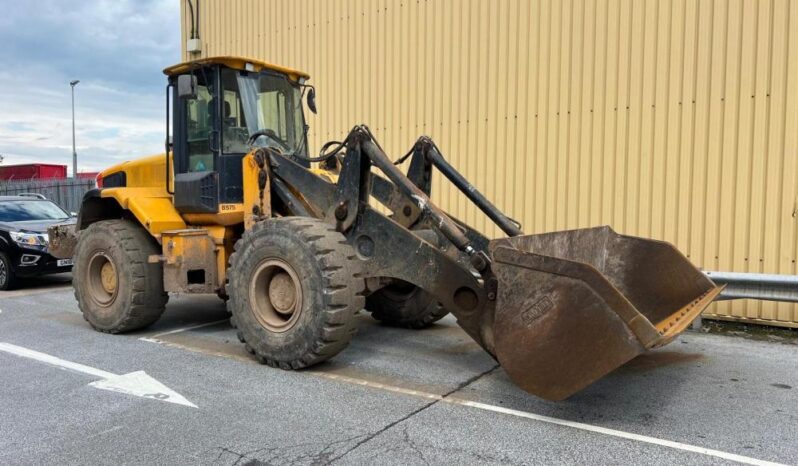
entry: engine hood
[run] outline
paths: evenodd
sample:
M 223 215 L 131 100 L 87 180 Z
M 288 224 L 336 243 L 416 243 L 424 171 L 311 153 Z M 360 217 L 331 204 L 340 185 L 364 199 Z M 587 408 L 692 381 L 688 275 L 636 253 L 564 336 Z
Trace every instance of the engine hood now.
M 17 221 L 19 222 L 0 222 L 0 229 L 11 231 L 20 232 L 47 234 L 48 227 L 56 224 L 73 223 L 77 222 L 75 218 L 68 218 L 70 219 L 47 220 Z

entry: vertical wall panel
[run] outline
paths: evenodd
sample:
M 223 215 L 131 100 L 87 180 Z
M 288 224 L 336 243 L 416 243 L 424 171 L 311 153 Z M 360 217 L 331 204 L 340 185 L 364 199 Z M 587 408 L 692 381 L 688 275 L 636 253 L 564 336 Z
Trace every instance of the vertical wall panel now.
M 312 148 L 344 135 L 355 123 L 368 123 L 393 158 L 405 153 L 419 134 L 432 135 L 452 163 L 530 233 L 607 224 L 622 232 L 672 241 L 699 266 L 711 270 L 795 274 L 798 239 L 798 5 L 788 0 L 495 0 L 201 0 L 199 28 L 204 56 L 231 54 L 251 56 L 308 71 L 318 91 L 319 116 L 309 115 Z M 798 306 L 744 301 L 712 305 L 709 315 L 798 327 Z M 493 237 L 501 233 L 437 174 L 432 198 L 444 208 Z M 187 39 L 191 26 L 186 6 L 181 4 L 183 37 Z

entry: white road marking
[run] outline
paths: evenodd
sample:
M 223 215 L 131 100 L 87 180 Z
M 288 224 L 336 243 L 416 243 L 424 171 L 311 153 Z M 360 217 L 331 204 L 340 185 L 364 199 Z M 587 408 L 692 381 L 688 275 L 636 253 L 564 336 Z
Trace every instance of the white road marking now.
M 726 452 L 638 434 L 577 422 L 560 419 L 497 406 L 450 397 L 446 397 L 443 402 L 465 406 L 524 418 L 557 425 L 630 440 L 696 453 L 746 464 L 761 466 L 786 466 L 781 463 L 772 462 Z
M 179 394 L 148 375 L 143 371 L 137 371 L 126 374 L 119 375 L 89 366 L 61 359 L 51 355 L 8 343 L 0 342 L 0 351 L 52 365 L 64 369 L 97 377 L 102 379 L 88 384 L 96 388 L 141 397 L 154 399 L 196 408 L 198 407 Z
M 118 425 L 102 431 L 93 434 L 83 438 L 84 441 L 88 439 L 95 438 L 121 429 L 125 427 L 121 425 Z
M 474 408 L 528 419 L 556 425 L 629 440 L 651 444 L 728 460 L 745 464 L 760 466 L 786 466 L 781 464 L 726 452 L 658 438 L 578 422 L 570 421 L 502 407 L 458 398 L 452 396 L 444 397 L 440 395 L 351 377 L 321 372 L 307 371 L 315 375 L 329 379 L 343 382 L 421 398 L 440 401 L 446 403 Z
M 142 337 L 138 339 L 140 340 L 150 342 L 159 343 L 163 342 L 157 338 L 160 337 L 179 333 L 199 328 L 210 326 L 229 321 L 229 318 L 225 318 L 220 320 L 189 326 L 168 331 L 152 335 L 147 337 Z

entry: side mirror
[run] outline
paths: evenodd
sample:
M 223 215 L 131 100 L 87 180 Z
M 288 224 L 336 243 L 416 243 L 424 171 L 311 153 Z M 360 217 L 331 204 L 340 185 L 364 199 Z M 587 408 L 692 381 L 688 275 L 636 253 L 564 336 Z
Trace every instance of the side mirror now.
M 307 97 L 307 104 L 312 113 L 316 114 L 317 113 L 317 109 L 315 101 L 315 90 L 313 87 L 309 87 Z
M 179 75 L 177 81 L 177 87 L 178 97 L 181 99 L 192 100 L 197 98 L 197 80 L 196 76 L 192 75 Z

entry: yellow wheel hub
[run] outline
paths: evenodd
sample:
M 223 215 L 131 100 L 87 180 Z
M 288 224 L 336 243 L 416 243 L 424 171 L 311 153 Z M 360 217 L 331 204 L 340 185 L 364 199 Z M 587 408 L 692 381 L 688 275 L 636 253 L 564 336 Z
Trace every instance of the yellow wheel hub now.
M 281 259 L 271 258 L 262 261 L 258 266 L 252 276 L 249 293 L 249 299 L 254 316 L 262 326 L 273 332 L 283 332 L 293 327 L 299 318 L 302 312 L 303 293 L 299 277 L 294 268 Z
M 294 305 L 296 301 L 296 289 L 292 279 L 287 272 L 278 272 L 273 276 L 269 285 L 269 298 L 276 311 L 283 314 L 290 314 L 293 310 Z
M 98 251 L 88 260 L 88 267 L 85 271 L 85 279 L 89 298 L 101 307 L 108 307 L 112 305 L 118 292 L 119 282 L 118 274 L 115 265 L 109 256 L 103 251 Z
M 101 278 L 102 287 L 107 293 L 112 294 L 116 290 L 117 284 L 117 277 L 115 269 L 113 265 L 109 260 L 103 264 L 100 272 Z

